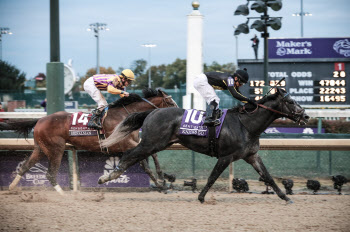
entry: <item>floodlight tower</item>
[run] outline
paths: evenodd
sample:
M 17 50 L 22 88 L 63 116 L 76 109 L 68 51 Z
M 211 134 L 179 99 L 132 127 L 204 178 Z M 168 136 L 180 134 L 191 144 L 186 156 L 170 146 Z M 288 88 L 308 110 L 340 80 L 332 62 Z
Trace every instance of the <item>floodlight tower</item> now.
M 96 41 L 97 48 L 96 57 L 97 62 L 96 67 L 96 74 L 98 74 L 100 73 L 99 56 L 99 31 L 103 31 L 104 30 L 109 31 L 109 29 L 105 23 L 97 23 L 90 24 L 88 29 L 86 30 L 88 31 L 92 31 L 96 34 L 93 35 L 95 36 L 97 40 Z
M 2 36 L 3 34 L 7 34 L 11 35 L 13 33 L 9 30 L 11 29 L 7 27 L 0 27 L 0 60 L 2 60 Z
M 293 13 L 292 16 L 300 16 L 301 20 L 301 37 L 304 37 L 303 28 L 303 17 L 306 16 L 312 16 L 312 14 L 308 12 L 304 12 L 303 9 L 303 0 L 301 0 L 301 11 L 297 13 Z
M 142 44 L 141 46 L 148 48 L 148 59 L 149 67 L 148 84 L 148 88 L 151 88 L 152 79 L 151 78 L 151 48 L 153 48 L 157 46 L 158 45 L 154 44 L 149 43 L 147 44 Z
M 255 10 L 259 13 L 264 13 L 259 17 L 248 17 L 246 23 L 239 24 L 235 31 L 235 35 L 242 33 L 249 34 L 249 28 L 248 23 L 250 19 L 259 19 L 254 21 L 250 28 L 262 32 L 261 37 L 264 38 L 264 83 L 265 81 L 264 94 L 267 94 L 269 84 L 268 75 L 268 37 L 269 39 L 268 26 L 275 30 L 279 30 L 281 27 L 281 21 L 282 17 L 270 17 L 268 14 L 268 7 L 275 11 L 279 11 L 282 7 L 282 0 L 247 0 L 247 4 L 239 5 L 233 15 L 241 15 L 245 16 L 249 15 L 249 10 L 248 6 L 250 1 L 255 2 L 251 6 L 251 10 Z

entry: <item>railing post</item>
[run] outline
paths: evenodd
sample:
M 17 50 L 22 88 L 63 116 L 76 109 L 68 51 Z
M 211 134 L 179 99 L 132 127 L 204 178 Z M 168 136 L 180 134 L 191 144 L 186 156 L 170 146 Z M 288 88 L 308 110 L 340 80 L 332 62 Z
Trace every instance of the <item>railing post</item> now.
M 329 151 L 329 175 L 332 175 L 332 151 Z
M 72 187 L 74 192 L 76 192 L 78 189 L 78 181 L 77 158 L 77 151 L 74 149 L 68 151 L 69 168 L 70 174 L 71 185 Z
M 321 169 L 320 164 L 320 151 L 317 151 L 316 158 L 316 166 L 317 170 L 320 170 Z M 322 118 L 319 117 L 318 120 L 318 134 L 322 133 Z
M 192 172 L 194 179 L 195 177 L 195 154 L 193 150 L 191 151 L 192 155 Z M 194 95 L 195 94 L 191 93 L 191 109 L 193 109 L 193 108 L 194 102 L 193 104 L 194 99 Z

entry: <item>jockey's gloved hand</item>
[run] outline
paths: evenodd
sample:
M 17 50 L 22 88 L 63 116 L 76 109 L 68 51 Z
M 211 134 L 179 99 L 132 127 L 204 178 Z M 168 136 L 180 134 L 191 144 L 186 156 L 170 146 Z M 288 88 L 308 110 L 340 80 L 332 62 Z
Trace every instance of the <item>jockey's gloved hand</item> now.
M 250 98 L 249 97 L 248 102 L 252 104 L 256 107 L 257 107 L 257 103 L 254 98 Z

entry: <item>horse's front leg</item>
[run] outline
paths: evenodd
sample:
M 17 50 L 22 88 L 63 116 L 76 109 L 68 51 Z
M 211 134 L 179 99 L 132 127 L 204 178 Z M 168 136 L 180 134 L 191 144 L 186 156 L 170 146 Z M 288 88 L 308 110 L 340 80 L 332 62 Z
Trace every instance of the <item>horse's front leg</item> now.
M 281 190 L 277 185 L 269 173 L 262 161 L 259 155 L 257 153 L 255 154 L 245 158 L 244 160 L 248 163 L 252 165 L 254 168 L 259 174 L 263 179 L 265 183 L 269 184 L 280 198 L 288 202 L 289 203 L 294 203 L 286 195 L 285 193 L 281 191 Z
M 219 158 L 213 170 L 208 179 L 208 181 L 206 185 L 202 190 L 198 197 L 198 199 L 202 204 L 204 201 L 205 196 L 217 179 L 228 166 L 231 162 L 232 155 L 229 156 L 227 156 Z

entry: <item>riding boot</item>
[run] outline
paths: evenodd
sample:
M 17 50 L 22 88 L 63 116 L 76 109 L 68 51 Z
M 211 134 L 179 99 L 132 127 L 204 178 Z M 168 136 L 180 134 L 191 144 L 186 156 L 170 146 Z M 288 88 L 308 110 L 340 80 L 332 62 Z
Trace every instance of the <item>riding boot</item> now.
M 88 127 L 90 128 L 97 129 L 101 129 L 103 128 L 101 124 L 101 119 L 100 117 L 102 113 L 103 112 L 98 109 L 96 109 L 92 111 L 92 115 L 88 123 Z
M 220 124 L 220 120 L 217 118 L 219 113 L 220 113 L 220 110 L 215 108 L 219 105 L 214 101 L 216 100 L 214 100 L 210 102 L 210 103 L 207 107 L 206 113 L 206 117 L 203 125 L 206 126 L 216 126 Z

